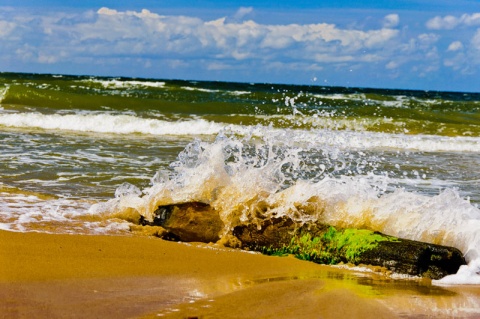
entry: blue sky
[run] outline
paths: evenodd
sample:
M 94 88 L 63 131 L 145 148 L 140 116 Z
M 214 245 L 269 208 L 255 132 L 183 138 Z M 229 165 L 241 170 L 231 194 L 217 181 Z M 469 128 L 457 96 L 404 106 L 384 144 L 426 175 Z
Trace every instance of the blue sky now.
M 339 86 L 480 92 L 480 0 L 439 1 L 421 0 L 399 1 L 316 1 L 299 0 L 286 2 L 272 1 L 211 1 L 157 0 L 117 1 L 0 0 L 0 71 L 123 76 L 174 79 L 279 83 Z

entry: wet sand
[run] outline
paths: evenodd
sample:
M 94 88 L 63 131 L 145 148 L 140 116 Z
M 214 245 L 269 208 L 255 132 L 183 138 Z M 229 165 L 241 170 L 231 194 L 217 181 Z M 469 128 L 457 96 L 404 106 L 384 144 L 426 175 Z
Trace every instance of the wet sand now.
M 206 245 L 193 245 L 169 242 L 152 237 L 57 235 L 0 231 L 0 317 L 9 318 L 254 318 L 472 318 L 480 318 L 480 287 L 434 287 L 429 281 L 409 280 L 393 280 L 379 274 L 354 272 L 315 264 L 288 257 L 271 257 Z

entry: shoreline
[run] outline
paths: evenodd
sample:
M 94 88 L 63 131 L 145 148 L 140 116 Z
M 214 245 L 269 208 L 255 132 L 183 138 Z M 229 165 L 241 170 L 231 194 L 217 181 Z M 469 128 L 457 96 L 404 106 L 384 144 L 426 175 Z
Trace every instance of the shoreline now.
M 480 286 L 435 287 L 425 280 L 394 280 L 375 273 L 362 273 L 311 263 L 288 257 L 275 257 L 206 245 L 169 242 L 154 237 L 134 236 L 74 235 L 11 232 L 0 230 L 0 260 L 3 265 L 0 269 L 0 313 L 7 317 L 58 318 L 68 317 L 95 318 L 151 318 L 155 317 L 178 318 L 192 317 L 207 318 L 283 318 L 310 317 L 335 318 L 341 317 L 360 318 L 384 318 L 433 316 L 437 317 L 474 318 L 480 315 Z

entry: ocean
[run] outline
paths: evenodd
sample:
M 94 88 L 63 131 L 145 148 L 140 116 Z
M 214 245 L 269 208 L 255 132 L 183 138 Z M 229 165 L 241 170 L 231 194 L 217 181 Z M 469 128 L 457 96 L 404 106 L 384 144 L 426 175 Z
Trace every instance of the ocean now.
M 130 227 L 139 213 L 149 219 L 158 205 L 196 201 L 208 203 L 220 211 L 227 232 L 238 223 L 256 220 L 259 207 L 268 216 L 289 216 L 299 223 L 314 219 L 341 227 L 367 228 L 398 237 L 457 247 L 464 253 L 469 265 L 460 269 L 459 273 L 442 279 L 439 284 L 480 284 L 480 152 L 480 93 L 467 93 L 245 83 L 208 82 L 108 77 L 0 73 L 0 229 L 12 231 L 87 234 L 132 235 Z

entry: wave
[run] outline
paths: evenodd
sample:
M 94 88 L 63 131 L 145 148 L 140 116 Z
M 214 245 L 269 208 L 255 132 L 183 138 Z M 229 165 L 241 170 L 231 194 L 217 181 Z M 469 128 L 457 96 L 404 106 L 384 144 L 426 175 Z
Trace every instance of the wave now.
M 73 114 L 65 115 L 53 114 L 49 115 L 37 113 L 17 113 L 13 114 L 0 114 L 0 124 L 7 127 L 28 128 L 82 132 L 110 133 L 117 134 L 133 134 L 137 133 L 141 134 L 162 135 L 209 135 L 216 134 L 224 128 L 224 125 L 199 119 L 198 120 L 170 122 L 161 120 L 142 118 L 130 115 L 92 114 Z
M 166 83 L 162 81 L 145 81 L 125 80 L 111 79 L 107 80 L 93 79 L 86 80 L 82 80 L 82 82 L 89 83 L 94 83 L 101 84 L 105 88 L 115 88 L 115 89 L 119 88 L 142 87 L 161 88 L 165 87 Z
M 5 230 L 18 232 L 37 231 L 52 233 L 99 234 L 114 234 L 125 233 L 129 230 L 127 222 L 111 222 L 106 225 L 101 219 L 93 217 L 89 219 L 88 209 L 92 206 L 92 201 L 64 198 L 59 198 L 55 196 L 39 193 L 26 191 L 21 189 L 3 186 L 0 182 L 0 229 Z
M 378 149 L 411 150 L 430 152 L 480 152 L 480 137 L 421 135 L 394 134 L 379 132 L 340 130 L 326 128 L 312 129 L 295 129 L 258 125 L 248 126 L 209 121 L 200 118 L 171 121 L 139 117 L 133 114 L 115 114 L 88 112 L 77 114 L 45 114 L 30 112 L 18 113 L 0 113 L 0 125 L 7 127 L 52 130 L 58 130 L 76 132 L 90 132 L 116 134 L 139 134 L 180 136 L 185 135 L 216 135 L 222 131 L 226 131 L 245 136 L 250 135 L 260 137 L 266 137 L 280 141 L 299 143 L 321 146 L 332 146 L 341 148 L 362 149 Z
M 448 137 L 433 135 L 418 135 L 390 134 L 378 132 L 363 132 L 341 131 L 335 131 L 334 134 L 322 134 L 322 130 L 317 132 L 305 132 L 299 136 L 294 136 L 293 140 L 298 142 L 305 141 L 310 141 L 310 143 L 315 143 L 339 147 L 340 148 L 350 148 L 355 150 L 376 149 L 407 150 L 427 152 L 480 152 L 480 138 L 474 137 Z
M 235 96 L 247 95 L 253 93 L 250 91 L 243 91 L 233 90 L 225 89 L 227 90 L 214 89 L 210 89 L 198 87 L 182 86 L 181 89 L 188 91 L 195 91 L 205 93 L 224 93 Z
M 214 89 L 209 89 L 201 88 L 191 87 L 183 86 L 182 89 L 189 91 L 196 91 L 208 93 L 216 93 L 220 92 L 220 90 Z
M 152 179 L 153 186 L 142 191 L 132 185 L 124 184 L 117 190 L 115 199 L 91 207 L 90 213 L 130 219 L 133 211 L 153 220 L 153 213 L 158 206 L 193 201 L 208 203 L 217 210 L 226 226 L 225 231 L 245 221 L 254 223 L 263 218 L 288 216 L 300 224 L 309 220 L 316 220 L 340 227 L 364 228 L 403 238 L 457 247 L 464 253 L 473 275 L 466 282 L 478 282 L 478 268 L 480 257 L 480 209 L 459 195 L 458 191 L 448 188 L 433 196 L 429 196 L 407 191 L 401 188 L 388 192 L 384 191 L 385 177 L 361 174 L 332 176 L 324 174 L 321 179 L 304 177 L 304 171 L 310 168 L 319 170 L 321 174 L 329 169 L 340 169 L 332 162 L 330 168 L 323 164 L 307 167 L 301 154 L 304 148 L 276 149 L 270 140 L 251 147 L 249 139 L 243 140 L 234 137 L 220 136 L 212 143 L 196 141 L 187 146 L 170 167 L 173 171 L 159 171 Z M 442 283 L 455 282 L 455 278 L 450 277 Z M 340 154 L 329 154 L 331 160 Z

